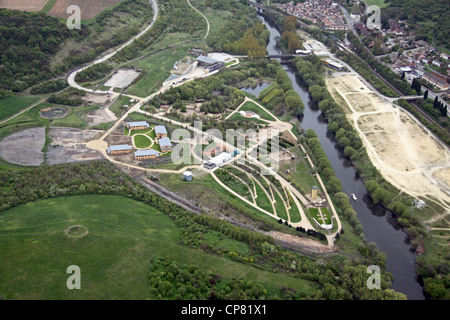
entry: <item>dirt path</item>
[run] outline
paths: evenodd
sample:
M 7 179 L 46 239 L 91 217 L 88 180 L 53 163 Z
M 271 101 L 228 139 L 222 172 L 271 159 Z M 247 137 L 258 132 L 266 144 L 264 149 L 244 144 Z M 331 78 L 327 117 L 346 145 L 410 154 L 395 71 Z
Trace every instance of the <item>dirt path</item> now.
M 187 0 L 187 3 L 206 20 L 207 26 L 207 30 L 206 34 L 204 38 L 206 40 L 209 34 L 210 30 L 210 24 L 208 20 L 204 14 L 202 13 L 191 4 L 189 0 Z

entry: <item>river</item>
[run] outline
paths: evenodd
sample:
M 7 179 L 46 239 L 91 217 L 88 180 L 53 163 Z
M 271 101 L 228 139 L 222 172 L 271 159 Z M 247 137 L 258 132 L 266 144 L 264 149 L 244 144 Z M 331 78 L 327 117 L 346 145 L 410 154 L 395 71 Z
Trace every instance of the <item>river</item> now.
M 307 87 L 297 75 L 294 66 L 286 66 L 285 70 L 292 81 L 295 91 L 299 94 L 305 105 L 305 110 L 303 115 L 299 117 L 300 125 L 305 130 L 310 128 L 314 130 L 321 142 L 322 146 L 336 173 L 337 177 L 341 180 L 344 192 L 349 195 L 354 193 L 358 200 L 352 204 L 364 228 L 364 235 L 367 241 L 376 243 L 379 248 L 387 256 L 387 270 L 395 277 L 391 287 L 396 291 L 404 293 L 411 300 L 421 300 L 425 299 L 423 290 L 417 280 L 417 276 L 415 272 L 415 255 L 411 250 L 406 234 L 402 230 L 390 211 L 374 204 L 368 194 L 362 181 L 349 160 L 344 157 L 343 153 L 338 147 L 333 135 L 327 132 L 327 123 L 317 106 L 312 103 L 308 94 Z M 270 30 L 270 41 L 267 48 L 269 54 L 282 54 L 281 50 L 276 46 L 276 38 L 281 35 L 271 22 L 259 15 L 259 20 Z M 256 97 L 261 88 L 252 89 Z

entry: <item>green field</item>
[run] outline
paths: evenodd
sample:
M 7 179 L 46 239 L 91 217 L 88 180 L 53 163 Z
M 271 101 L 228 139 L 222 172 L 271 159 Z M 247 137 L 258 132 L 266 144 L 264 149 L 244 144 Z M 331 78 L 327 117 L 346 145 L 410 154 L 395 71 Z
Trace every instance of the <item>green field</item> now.
M 205 15 L 208 20 L 210 24 L 210 36 L 217 32 L 223 27 L 225 26 L 228 21 L 228 17 L 232 15 L 231 11 L 212 9 L 203 7 L 206 1 L 204 0 L 194 0 L 190 2 L 194 6 Z
M 234 121 L 239 122 L 254 122 L 262 125 L 266 125 L 269 124 L 265 121 L 260 119 L 254 118 L 250 118 L 244 117 L 238 112 L 234 114 L 227 120 L 234 122 Z
M 238 110 L 243 111 L 251 111 L 257 114 L 263 119 L 271 121 L 276 121 L 276 119 L 264 110 L 258 106 L 258 105 L 251 101 L 248 101 L 244 103 L 244 105 Z
M 142 149 L 150 147 L 150 146 L 152 143 L 152 142 L 147 136 L 141 135 L 137 135 L 133 137 L 136 147 Z
M 270 286 L 290 286 L 301 292 L 311 292 L 311 284 L 307 281 L 286 275 L 267 272 L 231 260 L 225 257 L 208 254 L 202 251 L 179 245 L 179 230 L 169 217 L 144 203 L 117 196 L 95 195 L 86 195 L 42 200 L 26 204 L 3 212 L 0 216 L 0 273 L 1 277 L 0 294 L 3 299 L 144 299 L 147 295 L 148 286 L 146 281 L 148 273 L 148 263 L 151 258 L 157 256 L 167 257 L 185 264 L 193 264 L 220 274 L 225 278 L 232 278 L 236 275 Z M 228 238 L 222 235 L 218 237 L 216 232 L 205 232 L 206 241 L 215 247 L 228 248 L 245 254 L 250 250 L 248 245 Z M 81 290 L 68 290 L 65 283 L 70 275 L 65 270 L 72 265 L 79 265 L 81 273 Z M 81 238 L 67 236 L 64 230 L 75 225 L 82 225 L 84 229 L 77 236 L 87 230 L 88 234 Z
M 145 73 L 141 80 L 127 89 L 126 93 L 142 97 L 146 97 L 157 91 L 162 84 L 169 76 L 175 62 L 181 59 L 187 55 L 186 52 L 191 46 L 185 45 L 180 45 L 180 46 L 162 51 L 146 58 L 129 64 L 130 67 L 136 67 L 143 70 Z
M 387 7 L 390 4 L 385 2 L 387 1 L 383 0 L 365 0 L 365 1 L 369 6 L 371 5 L 375 5 L 381 8 Z
M 0 99 L 0 121 L 8 118 L 44 98 L 41 96 L 13 96 L 5 99 Z

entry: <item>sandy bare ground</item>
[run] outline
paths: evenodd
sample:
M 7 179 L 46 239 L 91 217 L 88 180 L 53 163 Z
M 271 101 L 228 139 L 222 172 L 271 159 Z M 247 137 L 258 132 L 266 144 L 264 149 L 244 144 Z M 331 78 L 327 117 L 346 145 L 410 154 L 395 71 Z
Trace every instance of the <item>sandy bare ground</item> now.
M 134 70 L 130 69 L 121 69 L 116 72 L 104 85 L 109 87 L 118 88 L 124 88 L 128 86 L 138 77 L 140 73 Z
M 38 166 L 44 162 L 44 155 L 42 151 L 45 143 L 45 130 L 44 126 L 39 128 L 34 128 L 21 131 L 13 134 L 0 141 L 0 157 L 9 162 L 22 165 Z
M 354 74 L 349 74 L 327 80 L 327 85 L 330 92 L 337 101 L 345 101 L 349 119 L 361 136 L 371 161 L 387 181 L 399 189 L 415 197 L 423 196 L 436 198 L 445 208 L 449 209 L 450 197 L 450 153 L 448 148 L 439 141 L 414 118 L 404 111 L 394 106 L 372 91 Z
M 13 10 L 30 11 L 40 11 L 44 6 L 46 4 L 48 0 L 0 0 L 0 8 L 4 8 Z
M 286 246 L 294 250 L 298 250 L 305 251 L 313 253 L 321 254 L 334 252 L 338 249 L 335 247 L 326 245 L 314 240 L 303 238 L 288 234 L 275 231 L 266 232 L 266 234 L 274 238 L 278 244 Z
M 102 131 L 94 130 L 84 130 L 69 128 L 51 128 L 49 132 L 49 136 L 52 142 L 48 148 L 47 155 L 47 163 L 50 165 L 83 161 L 96 160 L 102 159 L 101 155 L 97 152 L 86 147 L 85 142 L 92 140 L 101 135 Z

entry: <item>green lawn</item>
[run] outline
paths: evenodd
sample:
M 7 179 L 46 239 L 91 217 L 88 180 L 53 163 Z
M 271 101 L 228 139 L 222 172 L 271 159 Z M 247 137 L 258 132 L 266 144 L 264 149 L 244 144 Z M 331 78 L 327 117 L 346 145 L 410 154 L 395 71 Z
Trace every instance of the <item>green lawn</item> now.
M 275 201 L 276 201 L 274 205 L 277 212 L 277 216 L 285 220 L 288 220 L 286 209 L 283 202 L 278 193 L 276 188 L 273 186 L 272 185 L 272 189 L 274 196 Z
M 255 182 L 256 192 L 258 196 L 256 199 L 256 204 L 261 208 L 273 213 L 273 208 L 270 200 L 267 196 L 266 194 L 261 187 L 257 182 Z M 270 194 L 270 190 L 267 190 L 269 194 Z
M 36 201 L 5 211 L 0 216 L 0 273 L 0 295 L 6 299 L 145 299 L 147 295 L 148 262 L 152 257 L 159 256 L 173 259 L 184 264 L 195 264 L 200 267 L 222 275 L 226 279 L 231 279 L 236 275 L 272 287 L 290 286 L 298 291 L 311 293 L 312 287 L 310 282 L 283 274 L 272 273 L 235 262 L 225 257 L 204 253 L 203 251 L 179 245 L 179 230 L 169 217 L 144 203 L 118 196 L 96 195 L 85 195 Z M 205 239 L 211 246 L 230 249 L 246 254 L 250 252 L 249 245 L 205 230 Z M 81 290 L 68 290 L 65 283 L 70 275 L 65 270 L 72 265 L 79 265 L 81 273 Z M 87 236 L 77 239 L 67 236 L 64 230 L 75 225 L 81 225 L 88 230 Z
M 271 121 L 276 121 L 276 119 L 268 113 L 253 102 L 249 101 L 248 101 L 244 103 L 244 105 L 238 110 L 243 111 L 250 111 L 254 112 L 259 115 L 262 119 L 265 119 Z
M 17 95 L 19 96 L 14 96 L 3 99 L 0 100 L 0 121 L 8 118 L 42 99 L 42 96 L 23 96 Z
M 150 147 L 150 146 L 152 143 L 152 142 L 147 136 L 141 135 L 136 135 L 133 137 L 136 147 L 142 149 Z
M 267 122 L 260 119 L 243 117 L 238 111 L 237 113 L 233 114 L 228 120 L 228 121 L 245 122 L 254 122 L 260 124 L 265 125 L 269 124 Z
M 309 208 L 309 213 L 310 213 L 312 218 L 314 218 L 321 224 L 331 224 L 331 217 L 329 212 L 327 208 Z M 322 220 L 319 210 L 321 211 L 324 218 L 324 220 Z

